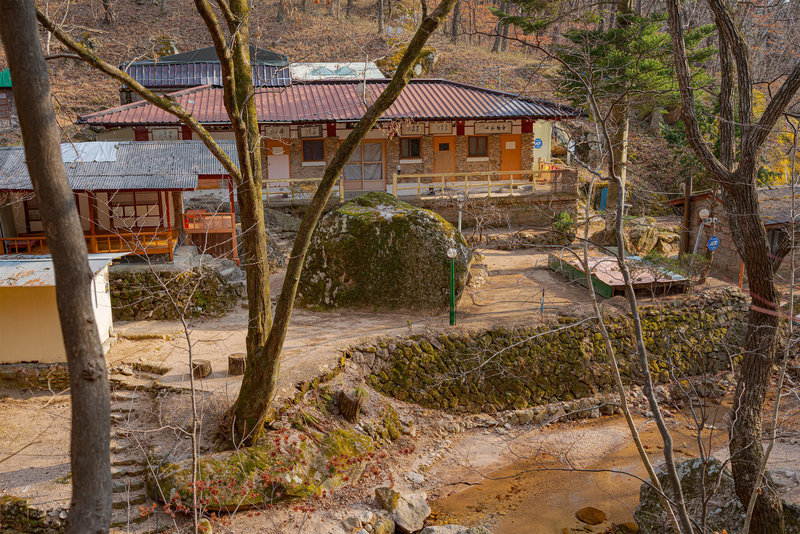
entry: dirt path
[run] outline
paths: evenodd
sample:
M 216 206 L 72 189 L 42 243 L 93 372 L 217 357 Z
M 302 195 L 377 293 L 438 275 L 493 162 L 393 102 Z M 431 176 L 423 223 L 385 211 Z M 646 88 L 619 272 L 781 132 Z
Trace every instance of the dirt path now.
M 541 315 L 570 306 L 584 307 L 589 303 L 588 292 L 549 270 L 546 253 L 526 251 L 489 251 L 484 253 L 490 276 L 482 287 L 466 290 L 457 307 L 457 327 L 477 328 L 499 323 L 536 321 Z M 296 383 L 314 378 L 337 364 L 340 349 L 376 336 L 407 334 L 433 328 L 450 328 L 448 315 L 415 314 L 411 311 L 396 313 L 377 313 L 364 311 L 318 312 L 296 309 L 293 315 L 282 356 L 278 398 L 283 398 L 292 394 Z M 178 321 L 138 321 L 116 324 L 115 329 L 120 338 L 107 354 L 111 365 L 142 360 L 159 363 L 171 369 L 160 381 L 167 386 L 188 387 L 188 345 Z M 235 398 L 241 383 L 241 377 L 228 377 L 227 372 L 227 359 L 230 354 L 245 352 L 247 311 L 240 308 L 218 319 L 196 321 L 191 327 L 193 357 L 211 361 L 213 373 L 199 384 L 203 390 Z M 279 288 L 282 280 L 280 275 L 273 277 L 272 288 Z

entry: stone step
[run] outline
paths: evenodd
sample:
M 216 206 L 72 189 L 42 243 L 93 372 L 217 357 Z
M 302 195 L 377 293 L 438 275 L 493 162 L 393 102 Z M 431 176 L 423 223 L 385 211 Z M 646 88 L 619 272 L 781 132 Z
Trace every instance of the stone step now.
M 114 499 L 111 507 L 116 510 L 122 510 L 129 507 L 135 510 L 137 515 L 139 515 L 138 506 L 143 505 L 152 501 L 143 489 L 129 492 L 128 491 L 114 494 Z
M 134 455 L 112 455 L 111 460 L 111 467 L 122 467 L 138 465 L 145 465 L 144 459 Z
M 145 474 L 146 470 L 146 466 L 140 465 L 134 465 L 130 466 L 113 467 L 111 468 L 112 478 L 117 479 L 124 477 L 127 478 L 140 476 Z
M 135 515 L 133 511 L 123 510 L 115 510 L 112 516 L 111 531 L 112 534 L 153 534 L 167 530 L 174 527 L 173 519 L 167 514 L 162 511 L 157 511 L 149 515 L 142 516 L 137 509 Z M 155 520 L 158 515 L 158 521 Z
M 140 477 L 136 478 L 131 478 L 124 480 L 112 480 L 112 491 L 114 494 L 127 492 L 128 490 L 132 491 L 136 491 L 141 490 L 145 487 L 145 481 L 144 477 Z
M 115 402 L 132 401 L 138 399 L 139 395 L 135 391 L 121 390 L 114 390 L 111 394 L 111 402 Z

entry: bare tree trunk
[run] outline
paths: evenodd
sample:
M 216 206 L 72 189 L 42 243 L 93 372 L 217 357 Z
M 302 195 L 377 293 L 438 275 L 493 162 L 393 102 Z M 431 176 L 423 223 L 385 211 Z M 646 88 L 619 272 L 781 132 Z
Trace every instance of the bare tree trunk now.
M 499 20 L 498 20 L 495 27 L 495 37 L 491 52 L 496 53 L 501 50 L 501 45 L 504 28 L 505 25 Z M 502 11 L 506 11 L 506 3 L 501 1 L 499 7 Z
M 266 345 L 254 355 L 254 362 L 248 361 L 239 396 L 234 407 L 236 432 L 239 437 L 252 441 L 258 437 L 269 414 L 269 406 L 276 391 L 280 365 L 280 356 L 291 316 L 303 265 L 313 233 L 344 165 L 364 137 L 383 113 L 397 98 L 408 82 L 413 64 L 427 40 L 448 14 L 456 0 L 442 0 L 435 10 L 422 20 L 418 29 L 409 43 L 394 75 L 387 87 L 369 108 L 342 144 L 327 167 L 315 194 L 309 205 L 294 242 L 282 289 L 275 309 L 275 321 L 270 330 Z
M 167 0 L 160 0 L 160 14 L 162 15 L 166 15 L 167 13 Z
M 102 0 L 104 11 L 105 17 L 104 19 L 106 23 L 111 24 L 115 23 L 116 19 L 116 15 L 113 8 L 113 0 Z M 164 0 L 162 0 L 162 10 L 164 10 L 163 3 Z
M 451 26 L 451 39 L 453 43 L 457 42 L 458 38 L 459 27 L 460 11 L 460 1 L 457 1 L 453 8 Z
M 384 35 L 385 31 L 384 22 L 384 0 L 377 0 L 377 10 L 378 32 L 380 35 Z
M 67 354 L 70 382 L 72 419 L 70 452 L 72 480 L 72 495 L 66 529 L 68 533 L 108 533 L 112 512 L 112 485 L 109 448 L 110 434 L 110 407 L 109 386 L 104 356 L 93 311 L 90 289 L 93 274 L 89 267 L 86 246 L 72 190 L 67 180 L 60 150 L 60 133 L 52 106 L 47 70 L 39 39 L 33 2 L 22 0 L 0 0 L 0 32 L 14 82 L 13 91 L 16 100 L 28 167 L 35 193 L 44 208 L 41 212 L 44 228 L 54 265 L 56 281 L 56 296 L 63 339 Z
M 346 17 L 350 17 L 355 1 L 356 0 L 347 0 L 346 9 Z
M 756 178 L 759 150 L 800 87 L 800 61 L 787 75 L 757 122 L 753 115 L 753 86 L 747 46 L 727 7 L 719 0 L 707 0 L 724 44 L 721 48 L 722 58 L 720 109 L 720 159 L 716 158 L 700 132 L 694 107 L 694 97 L 683 38 L 684 32 L 678 0 L 668 0 L 669 24 L 682 105 L 682 115 L 690 144 L 700 160 L 723 189 L 723 202 L 732 224 L 733 241 L 745 266 L 752 299 L 748 319 L 748 327 L 743 348 L 743 359 L 737 383 L 730 432 L 730 453 L 737 496 L 746 507 L 755 491 L 758 495 L 752 515 L 751 531 L 761 534 L 785 532 L 782 502 L 771 483 L 760 476 L 760 468 L 764 455 L 762 443 L 762 412 L 775 358 L 776 339 L 780 320 L 780 297 L 774 282 L 774 275 L 783 257 L 772 258 L 766 232 L 760 217 Z M 733 148 L 736 135 L 732 104 L 735 61 L 738 96 L 738 121 L 741 141 L 738 165 L 733 163 Z

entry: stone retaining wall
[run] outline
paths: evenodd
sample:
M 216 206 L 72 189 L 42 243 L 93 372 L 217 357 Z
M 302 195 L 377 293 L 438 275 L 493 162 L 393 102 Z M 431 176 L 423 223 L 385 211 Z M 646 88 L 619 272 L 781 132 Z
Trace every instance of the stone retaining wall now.
M 384 339 L 352 348 L 346 354 L 362 369 L 370 386 L 385 394 L 432 408 L 445 409 L 462 413 L 495 412 L 583 398 L 611 391 L 614 383 L 602 338 L 593 319 L 559 317 L 535 326 L 494 327 L 484 330 L 435 332 L 401 338 Z M 728 349 L 740 345 L 745 326 L 747 305 L 745 297 L 736 290 L 725 289 L 688 296 L 668 303 L 641 308 L 645 342 L 651 357 L 651 369 L 656 381 L 669 381 L 671 369 L 681 377 L 727 370 L 738 358 L 731 357 Z M 624 379 L 629 382 L 640 381 L 632 339 L 632 319 L 628 313 L 615 313 L 605 318 Z
M 6 364 L 0 365 L 0 386 L 24 389 L 32 388 L 45 389 L 51 389 L 55 391 L 61 391 L 69 388 L 69 376 L 66 363 L 48 364 Z
M 47 510 L 31 507 L 26 500 L 13 496 L 7 495 L 0 498 L 0 532 L 8 534 L 59 534 L 65 532 L 65 521 L 67 517 L 67 511 L 61 508 Z
M 229 283 L 214 269 L 198 267 L 179 272 L 155 272 L 151 271 L 131 272 L 110 272 L 111 296 L 114 320 L 142 320 L 177 319 L 179 315 L 171 299 L 175 300 L 179 309 L 183 309 L 187 302 L 191 298 L 187 311 L 189 317 L 221 315 L 231 310 L 239 298 L 239 288 Z

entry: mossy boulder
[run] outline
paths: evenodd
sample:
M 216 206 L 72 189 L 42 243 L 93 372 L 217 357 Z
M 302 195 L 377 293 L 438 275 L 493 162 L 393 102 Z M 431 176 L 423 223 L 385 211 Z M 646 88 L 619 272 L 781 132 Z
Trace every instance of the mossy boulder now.
M 456 251 L 455 265 L 456 291 L 459 296 L 466 283 L 471 253 L 464 238 L 451 224 L 435 213 L 398 200 L 388 193 L 368 193 L 352 200 L 323 218 L 313 236 L 298 290 L 298 298 L 301 305 L 324 308 L 341 307 L 381 309 L 408 309 L 438 311 L 449 306 L 450 265 L 446 252 L 453 247 Z
M 310 440 L 303 434 L 279 433 L 251 447 L 199 457 L 197 483 L 199 501 L 207 511 L 229 511 L 263 507 L 283 500 L 305 498 L 358 480 L 370 455 L 374 450 L 374 442 L 370 437 L 348 428 L 339 428 L 325 434 L 314 434 Z M 154 498 L 171 504 L 178 510 L 192 502 L 192 473 L 191 458 L 162 466 L 156 479 L 152 472 L 148 472 L 146 486 L 148 494 Z

